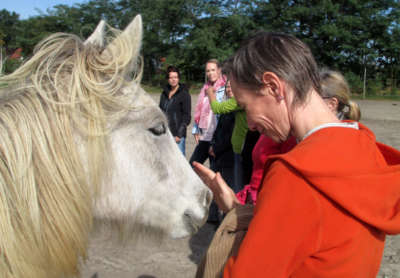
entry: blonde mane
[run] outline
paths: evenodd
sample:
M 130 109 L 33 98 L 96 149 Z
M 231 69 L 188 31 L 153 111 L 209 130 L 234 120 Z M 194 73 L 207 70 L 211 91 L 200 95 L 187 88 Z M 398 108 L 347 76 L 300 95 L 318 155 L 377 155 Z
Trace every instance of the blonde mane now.
M 130 110 L 133 96 L 132 92 L 123 92 L 122 88 L 133 82 L 138 90 L 142 70 L 138 58 L 141 37 L 134 46 L 122 37 L 115 38 L 119 31 L 109 28 L 108 39 L 111 47 L 104 48 L 91 44 L 86 44 L 77 36 L 60 33 L 52 35 L 40 43 L 35 49 L 33 57 L 12 74 L 0 78 L 0 84 L 7 84 L 0 91 L 0 277 L 55 277 L 61 273 L 68 276 L 76 275 L 79 257 L 85 257 L 92 220 L 93 197 L 104 177 L 107 167 L 105 156 L 109 150 L 107 135 L 112 127 Z M 79 149 L 79 144 L 84 144 L 87 155 L 83 162 Z M 135 76 L 130 76 L 132 71 L 136 72 Z

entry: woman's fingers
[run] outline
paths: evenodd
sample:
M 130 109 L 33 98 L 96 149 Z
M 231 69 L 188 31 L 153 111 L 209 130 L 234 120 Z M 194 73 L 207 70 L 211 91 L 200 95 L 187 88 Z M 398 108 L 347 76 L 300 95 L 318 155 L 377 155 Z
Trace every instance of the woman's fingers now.
M 226 213 L 232 209 L 240 203 L 236 196 L 234 192 L 228 185 L 224 180 L 220 174 L 218 172 L 213 180 L 213 185 L 215 189 L 213 190 L 214 196 L 214 198 L 218 206 L 222 211 Z
M 220 190 L 221 192 L 228 191 L 232 191 L 232 190 L 228 185 L 223 178 L 220 173 L 216 173 L 215 178 L 214 176 L 215 183 Z
M 206 185 L 210 187 L 213 179 L 214 179 L 215 175 L 215 172 L 198 162 L 193 162 L 193 164 L 194 170 L 203 181 Z
M 206 92 L 208 95 L 212 95 L 216 92 L 215 91 L 214 87 L 210 87 L 208 88 L 207 88 Z
M 237 198 L 234 192 L 225 181 L 222 177 L 220 173 L 216 173 L 210 169 L 203 165 L 197 162 L 193 162 L 194 170 L 206 185 L 213 191 L 214 199 L 218 206 L 222 211 L 227 212 L 233 208 L 240 203 Z
M 196 171 L 197 172 L 201 173 L 201 174 L 209 176 L 211 179 L 215 177 L 215 172 L 210 169 L 202 164 L 195 161 L 193 163 L 194 168 Z
M 193 162 L 194 170 L 206 185 L 212 190 L 214 195 L 216 194 L 220 194 L 222 185 L 218 184 L 215 178 L 218 173 L 217 174 L 212 170 L 198 162 Z M 222 177 L 220 176 L 220 178 L 225 185 L 227 186 Z

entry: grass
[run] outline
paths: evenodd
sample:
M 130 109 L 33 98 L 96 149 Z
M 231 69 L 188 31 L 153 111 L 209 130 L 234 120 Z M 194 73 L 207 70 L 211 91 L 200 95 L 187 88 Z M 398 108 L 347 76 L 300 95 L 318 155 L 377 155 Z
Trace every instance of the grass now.
M 365 99 L 370 100 L 375 100 L 400 101 L 400 95 L 367 95 Z M 146 84 L 142 84 L 143 89 L 147 91 L 149 93 L 160 93 L 162 92 L 162 88 L 158 86 L 154 86 Z M 189 89 L 190 94 L 197 94 L 199 93 L 202 86 L 202 84 L 198 83 L 191 85 L 190 90 Z M 363 100 L 363 96 L 359 94 L 352 94 L 351 99 L 359 100 Z
M 400 101 L 400 95 L 368 95 L 364 98 L 367 100 L 379 100 L 396 101 Z M 351 99 L 360 100 L 364 99 L 362 95 L 354 94 L 351 97 Z
M 147 92 L 152 94 L 155 93 L 161 93 L 163 89 L 162 88 L 161 86 L 155 86 L 148 84 L 141 84 L 142 88 Z M 200 88 L 201 90 L 203 84 L 199 83 L 195 83 L 190 85 L 189 93 L 192 94 L 197 94 L 200 92 Z
M 141 84 L 141 87 L 148 93 L 152 93 L 150 94 L 156 93 L 160 93 L 162 92 L 162 88 L 160 87 L 154 86 L 143 84 Z
M 365 99 L 370 100 L 379 100 L 396 101 L 400 101 L 400 95 L 367 95 Z M 159 94 L 162 92 L 162 88 L 159 86 L 155 86 L 147 84 L 142 84 L 142 88 L 147 92 L 153 94 Z M 190 91 L 189 89 L 190 94 L 198 94 L 203 84 L 199 83 L 195 83 L 190 86 Z M 362 100 L 363 96 L 359 94 L 353 94 L 350 98 L 357 100 Z M 5 83 L 0 83 L 0 88 L 6 87 L 8 85 Z

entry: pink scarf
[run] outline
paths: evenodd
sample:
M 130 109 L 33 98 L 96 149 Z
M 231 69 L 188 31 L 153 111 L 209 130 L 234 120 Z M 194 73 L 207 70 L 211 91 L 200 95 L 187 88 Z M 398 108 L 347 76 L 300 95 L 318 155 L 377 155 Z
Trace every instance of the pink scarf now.
M 213 86 L 216 92 L 220 87 L 226 86 L 225 85 L 226 81 L 224 76 L 222 76 L 213 84 L 209 82 L 208 82 L 203 86 L 198 97 L 197 103 L 195 109 L 194 120 L 196 124 L 198 124 L 199 129 L 200 128 L 207 129 L 208 125 L 208 117 L 210 113 L 212 113 L 210 105 L 206 91 L 210 86 Z M 203 101 L 206 99 L 207 97 L 207 101 Z

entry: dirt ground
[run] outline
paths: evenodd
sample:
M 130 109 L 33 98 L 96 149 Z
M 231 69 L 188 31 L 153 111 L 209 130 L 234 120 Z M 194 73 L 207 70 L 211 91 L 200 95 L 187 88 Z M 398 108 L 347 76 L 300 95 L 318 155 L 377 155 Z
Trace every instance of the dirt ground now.
M 95 231 L 92 238 L 86 263 L 82 268 L 82 277 L 88 278 L 179 278 L 194 277 L 196 266 L 212 238 L 215 229 L 207 223 L 197 234 L 189 238 L 178 240 L 165 240 L 161 243 L 150 240 L 144 240 L 137 243 L 131 242 L 120 244 L 110 239 L 110 233 L 106 231 Z M 400 101 L 365 101 L 358 101 L 362 111 L 362 122 L 375 132 L 378 140 L 396 148 L 400 150 Z M 387 237 L 387 240 L 382 265 L 378 278 L 400 278 L 400 236 Z M 187 140 L 187 159 L 191 154 L 194 148 L 194 142 L 189 129 Z M 192 96 L 192 108 L 195 104 L 196 96 Z M 160 95 L 154 94 L 154 98 L 157 102 Z

